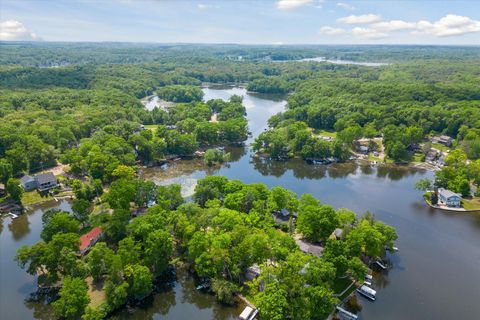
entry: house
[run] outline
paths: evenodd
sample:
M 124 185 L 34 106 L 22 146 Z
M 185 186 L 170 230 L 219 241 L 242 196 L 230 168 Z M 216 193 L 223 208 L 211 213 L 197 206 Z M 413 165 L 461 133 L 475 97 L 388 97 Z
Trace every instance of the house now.
M 359 145 L 361 146 L 357 147 L 357 152 L 361 154 L 366 154 L 364 155 L 368 154 L 369 150 L 368 146 Z
M 96 227 L 92 229 L 92 230 L 85 234 L 80 237 L 80 245 L 79 249 L 81 254 L 83 255 L 91 249 L 96 243 L 99 240 L 103 233 L 102 229 L 100 227 Z
M 461 195 L 460 195 L 449 190 L 443 188 L 439 188 L 438 191 L 438 196 L 439 202 L 447 206 L 448 207 L 460 207 L 462 198 Z
M 302 252 L 314 255 L 315 256 L 319 257 L 321 256 L 324 249 L 324 248 L 319 245 L 310 243 L 308 243 L 300 239 L 295 239 L 296 244 L 297 244 Z
M 31 176 L 27 175 L 23 176 L 20 180 L 20 183 L 24 190 L 28 192 L 38 188 L 38 191 L 43 192 L 41 191 L 46 191 L 57 186 L 57 180 L 52 172 L 48 172 L 40 174 L 35 176 Z
M 5 186 L 4 184 L 0 184 L 0 197 L 2 197 L 6 195 L 6 191 Z
M 435 136 L 432 138 L 432 142 L 435 143 L 439 143 L 444 145 L 448 147 L 449 147 L 452 145 L 453 139 L 450 137 L 446 135 L 442 135 L 440 136 Z
M 20 183 L 24 190 L 28 192 L 34 190 L 37 186 L 37 184 L 35 178 L 31 176 L 27 175 L 24 176 L 20 178 Z
M 49 172 L 41 174 L 35 176 L 34 178 L 36 183 L 36 186 L 40 192 L 46 191 L 57 186 L 57 181 L 53 173 L 52 172 Z
M 253 264 L 253 265 L 249 267 L 246 271 L 245 276 L 246 279 L 251 281 L 252 280 L 256 278 L 261 274 L 261 270 L 258 264 Z

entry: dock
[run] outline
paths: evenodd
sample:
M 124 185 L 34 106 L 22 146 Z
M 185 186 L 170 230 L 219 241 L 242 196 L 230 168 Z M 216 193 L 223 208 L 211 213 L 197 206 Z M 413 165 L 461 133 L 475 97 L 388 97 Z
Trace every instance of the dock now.
M 358 316 L 338 306 L 336 308 L 339 313 L 342 314 L 343 318 L 350 320 L 353 320 L 358 318 Z
M 376 261 L 375 264 L 376 264 L 381 268 L 384 270 L 388 269 L 387 268 L 386 266 L 379 261 Z

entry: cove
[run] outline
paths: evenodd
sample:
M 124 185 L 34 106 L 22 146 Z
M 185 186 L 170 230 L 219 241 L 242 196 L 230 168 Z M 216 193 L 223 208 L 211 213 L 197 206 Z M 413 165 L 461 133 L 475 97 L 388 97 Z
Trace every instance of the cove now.
M 360 215 L 367 211 L 374 213 L 377 218 L 396 228 L 399 238 L 396 243 L 400 251 L 390 256 L 393 268 L 376 276 L 374 280 L 378 300 L 373 303 L 359 296 L 363 308 L 359 315 L 359 319 L 451 319 L 474 318 L 480 311 L 478 300 L 480 296 L 480 274 L 478 267 L 480 263 L 480 216 L 476 214 L 442 212 L 426 207 L 419 192 L 413 189 L 415 182 L 423 177 L 433 178 L 433 172 L 404 166 L 384 165 L 373 167 L 368 164 L 353 162 L 323 166 L 308 165 L 303 160 L 295 159 L 285 162 L 280 162 L 254 157 L 248 146 L 241 148 L 226 148 L 232 155 L 232 162 L 225 166 L 208 168 L 199 160 L 184 160 L 175 162 L 165 167 L 144 169 L 141 176 L 159 184 L 182 183 L 184 195 L 192 195 L 196 180 L 208 175 L 221 175 L 248 183 L 261 182 L 270 187 L 280 185 L 299 193 L 310 193 L 324 202 L 337 208 L 346 207 Z M 227 99 L 233 94 L 243 95 L 250 127 L 254 138 L 266 127 L 266 122 L 271 115 L 282 111 L 287 103 L 281 98 L 248 93 L 243 87 L 225 88 L 212 87 L 204 89 L 205 99 Z
M 400 251 L 390 257 L 394 267 L 387 272 L 377 275 L 374 282 L 378 300 L 373 303 L 359 296 L 363 308 L 358 316 L 362 319 L 474 319 L 480 312 L 480 274 L 479 270 L 480 260 L 480 216 L 476 214 L 440 212 L 427 207 L 413 185 L 420 178 L 433 176 L 432 172 L 400 166 L 373 166 L 355 162 L 325 166 L 309 165 L 298 159 L 285 162 L 280 162 L 254 157 L 248 148 L 227 148 L 232 154 L 232 162 L 226 166 L 206 168 L 201 160 L 176 161 L 165 168 L 143 169 L 142 176 L 161 184 L 175 182 L 182 183 L 186 195 L 193 190 L 196 180 L 208 175 L 223 175 L 231 179 L 239 179 L 247 183 L 261 182 L 271 187 L 278 185 L 291 189 L 299 194 L 309 192 L 325 203 L 354 210 L 358 215 L 370 210 L 379 219 L 395 227 L 399 236 L 396 245 Z M 58 207 L 70 211 L 69 202 L 64 201 L 45 204 L 14 220 L 4 216 L 0 218 L 0 307 L 2 319 L 53 319 L 50 307 L 42 304 L 24 301 L 36 287 L 36 279 L 18 267 L 13 259 L 17 248 L 24 244 L 31 245 L 39 240 L 42 225 L 41 216 L 46 209 Z M 215 302 L 213 297 L 196 291 L 192 278 L 178 272 L 178 281 L 170 288 L 156 295 L 143 305 L 131 310 L 123 310 L 113 316 L 117 319 L 236 319 L 240 311 L 236 308 L 227 308 Z M 233 94 L 243 95 L 247 110 L 250 130 L 255 138 L 265 127 L 269 117 L 285 108 L 284 97 L 252 94 L 239 87 L 211 87 L 203 89 L 206 100 L 216 98 L 226 99 Z

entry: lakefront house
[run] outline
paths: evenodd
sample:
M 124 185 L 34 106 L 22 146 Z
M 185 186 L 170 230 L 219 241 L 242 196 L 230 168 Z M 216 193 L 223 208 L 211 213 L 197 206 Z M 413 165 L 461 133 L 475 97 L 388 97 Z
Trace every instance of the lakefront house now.
M 448 207 L 457 207 L 457 208 L 461 206 L 461 202 L 462 198 L 459 194 L 453 192 L 447 189 L 442 188 L 438 188 L 438 198 L 440 203 L 445 205 Z
M 49 190 L 57 186 L 57 180 L 52 172 L 48 172 L 40 174 L 35 176 L 31 176 L 27 175 L 23 176 L 20 180 L 20 184 L 26 192 L 36 189 L 41 192 Z

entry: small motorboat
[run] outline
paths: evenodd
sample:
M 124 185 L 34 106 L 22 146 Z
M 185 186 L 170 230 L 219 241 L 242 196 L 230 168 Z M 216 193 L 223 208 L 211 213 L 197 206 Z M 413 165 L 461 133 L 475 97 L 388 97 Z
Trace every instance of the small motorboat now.
M 373 289 L 365 285 L 362 285 L 361 287 L 357 289 L 357 293 L 358 292 L 369 299 L 373 301 L 377 300 L 376 299 L 376 291 Z

